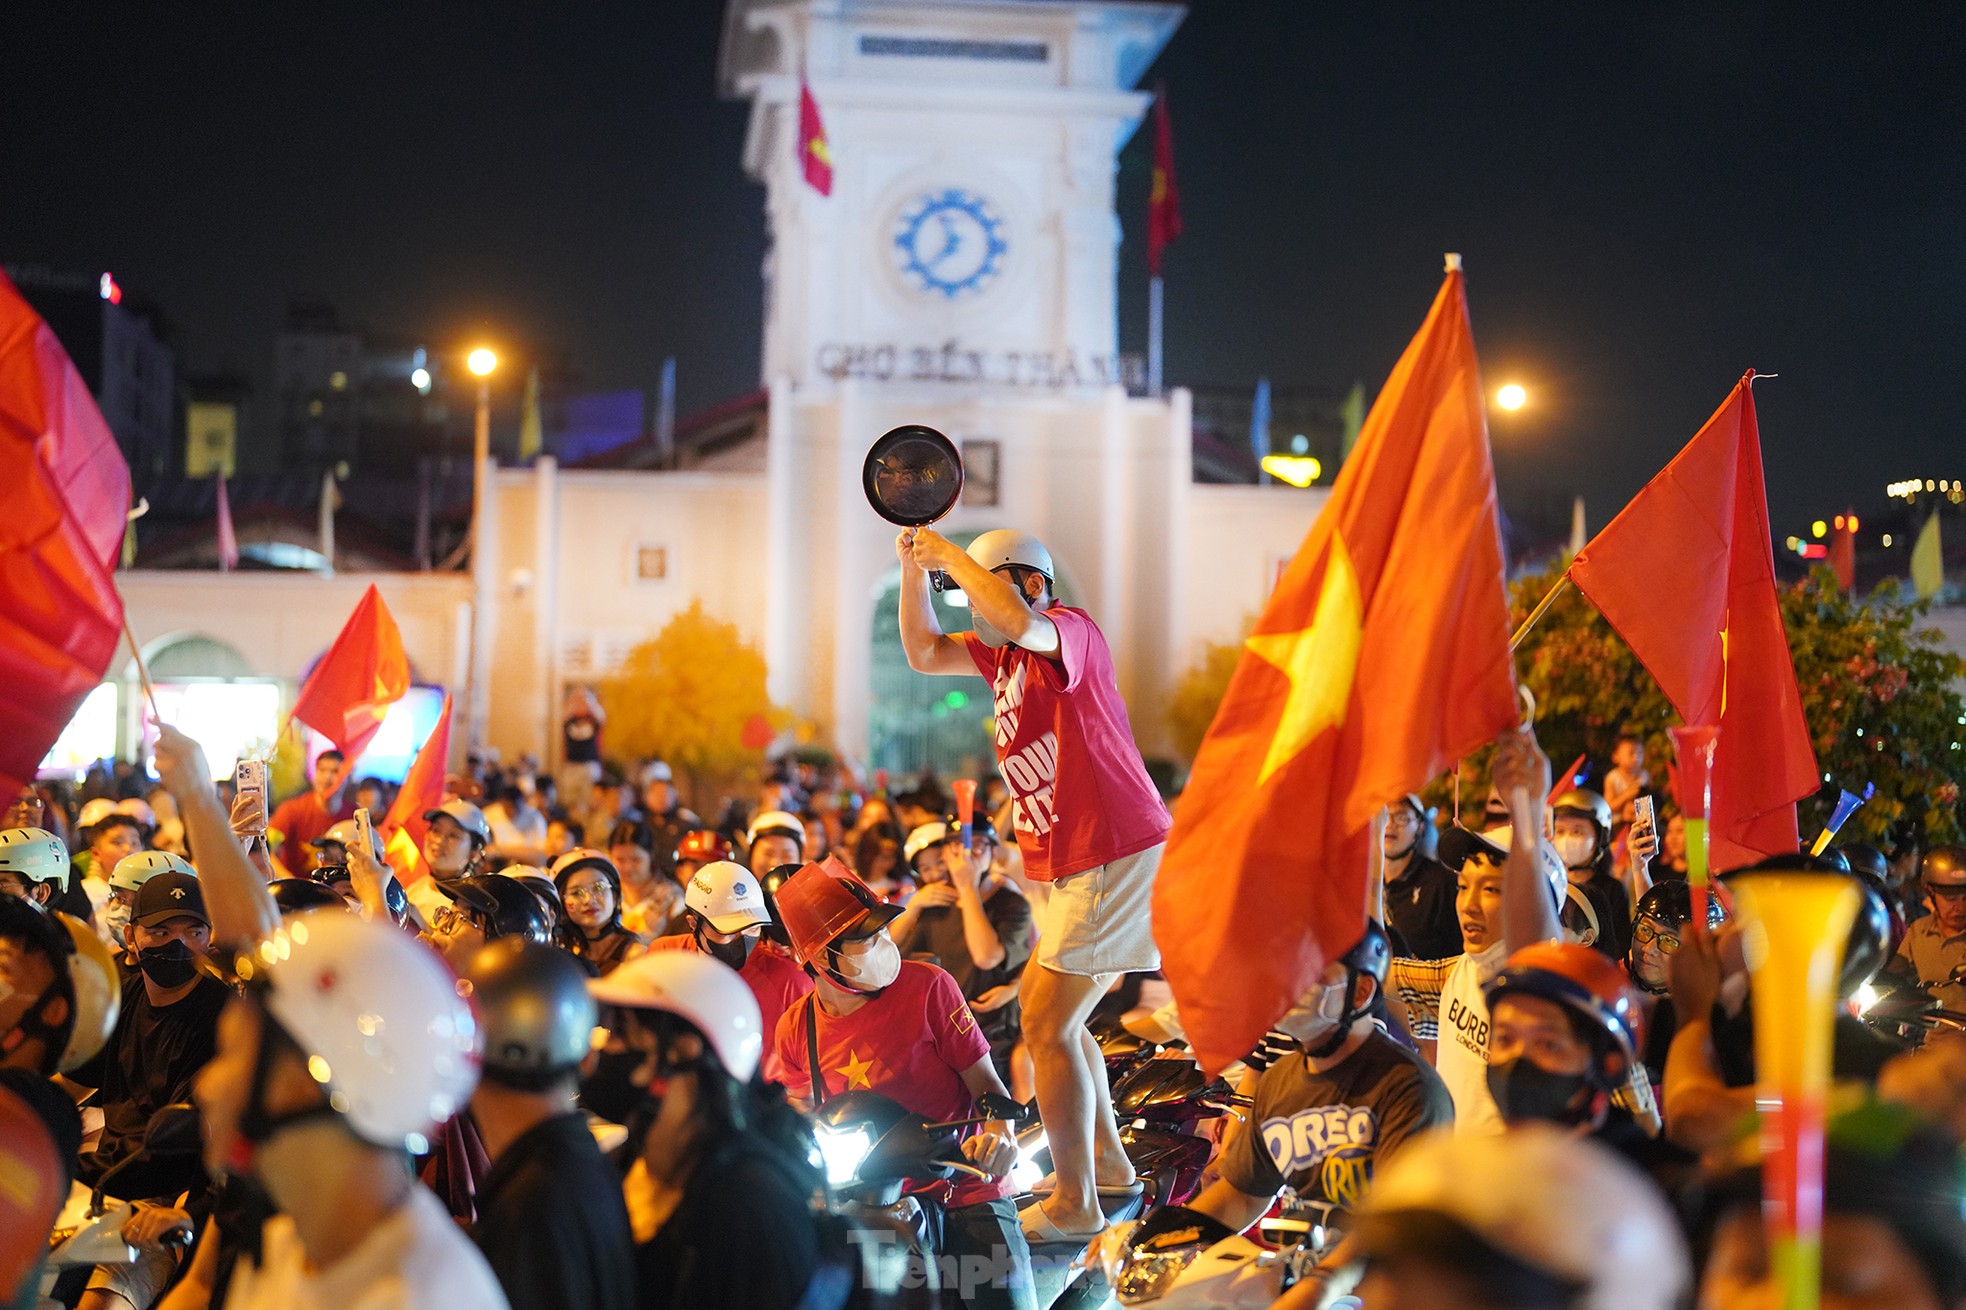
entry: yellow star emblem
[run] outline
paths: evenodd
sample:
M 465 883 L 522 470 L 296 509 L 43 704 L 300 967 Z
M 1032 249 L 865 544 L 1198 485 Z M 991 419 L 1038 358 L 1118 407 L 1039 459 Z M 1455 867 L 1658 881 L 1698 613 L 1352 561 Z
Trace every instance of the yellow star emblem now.
M 855 1051 L 850 1050 L 848 1063 L 844 1066 L 836 1068 L 834 1072 L 842 1074 L 846 1080 L 846 1090 L 861 1089 L 871 1089 L 870 1074 L 874 1067 L 872 1060 L 862 1061 Z
M 1299 631 L 1252 635 L 1244 643 L 1254 655 L 1277 668 L 1289 679 L 1290 690 L 1258 775 L 1259 785 L 1305 748 L 1320 731 L 1343 723 L 1357 665 L 1362 638 L 1362 602 L 1355 570 L 1341 538 L 1334 535 L 1317 605 L 1310 625 Z

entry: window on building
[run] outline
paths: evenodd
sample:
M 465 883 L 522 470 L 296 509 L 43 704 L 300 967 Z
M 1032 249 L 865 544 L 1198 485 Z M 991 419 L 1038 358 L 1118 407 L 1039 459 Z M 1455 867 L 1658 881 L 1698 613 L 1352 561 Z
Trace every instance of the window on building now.
M 636 547 L 636 578 L 641 581 L 658 581 L 666 579 L 667 567 L 667 555 L 665 546 L 643 544 Z
M 964 472 L 962 504 L 973 507 L 996 507 L 999 503 L 1000 457 L 1000 442 L 993 439 L 964 439 L 960 446 Z

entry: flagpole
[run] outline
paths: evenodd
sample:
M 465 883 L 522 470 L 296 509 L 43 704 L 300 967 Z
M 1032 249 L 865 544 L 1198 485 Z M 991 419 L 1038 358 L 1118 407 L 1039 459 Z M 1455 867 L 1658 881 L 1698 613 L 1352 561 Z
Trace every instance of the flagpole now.
M 1157 398 L 1163 394 L 1164 279 L 1156 273 L 1150 279 L 1148 358 L 1148 394 Z
M 1557 581 L 1514 633 L 1510 640 L 1510 652 L 1515 651 L 1526 637 L 1532 627 L 1541 619 L 1571 582 L 1567 570 Z
M 146 669 L 140 647 L 134 634 L 126 609 L 123 618 L 123 631 L 130 645 L 136 666 L 142 691 L 149 706 L 153 722 L 163 723 L 156 699 L 154 688 Z

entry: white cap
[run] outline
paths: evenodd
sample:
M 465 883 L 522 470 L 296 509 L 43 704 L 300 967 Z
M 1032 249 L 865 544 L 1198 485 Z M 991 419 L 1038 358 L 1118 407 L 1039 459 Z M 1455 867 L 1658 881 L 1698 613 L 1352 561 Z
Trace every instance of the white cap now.
M 116 804 L 115 811 L 133 818 L 146 827 L 156 827 L 155 813 L 147 802 L 139 798 L 126 798 Z
M 85 803 L 80 810 L 77 821 L 77 827 L 83 829 L 91 827 L 110 815 L 118 812 L 117 802 L 106 798 L 95 798 Z
M 458 797 L 452 796 L 446 798 L 438 808 L 426 811 L 423 816 L 426 822 L 433 821 L 440 816 L 450 817 L 468 832 L 487 842 L 491 839 L 491 833 L 488 822 L 481 809 L 473 803 Z
M 719 933 L 736 934 L 752 927 L 768 925 L 772 920 L 758 880 L 748 869 L 731 861 L 716 861 L 702 865 L 692 876 L 685 890 L 685 905 L 704 919 Z
M 760 1066 L 764 1042 L 761 1013 L 755 994 L 733 969 L 708 956 L 686 951 L 654 951 L 624 963 L 603 978 L 588 981 L 588 991 L 599 1004 L 665 1012 L 685 1019 L 702 1033 L 727 1073 L 740 1082 L 748 1082 Z
M 671 767 L 667 762 L 660 759 L 655 759 L 648 762 L 644 767 L 641 774 L 641 780 L 644 786 L 652 782 L 673 782 L 673 775 Z
M 358 825 L 352 818 L 336 822 L 321 836 L 311 840 L 307 845 L 318 849 L 330 843 L 339 843 L 345 847 L 355 845 L 359 835 Z

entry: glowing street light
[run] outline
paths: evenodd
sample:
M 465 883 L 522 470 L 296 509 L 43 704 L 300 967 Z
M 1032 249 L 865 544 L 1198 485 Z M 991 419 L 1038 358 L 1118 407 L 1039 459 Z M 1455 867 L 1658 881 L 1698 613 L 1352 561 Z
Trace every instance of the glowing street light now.
M 1813 522 L 1811 527 L 1812 535 L 1816 538 L 1820 539 L 1826 535 L 1828 531 L 1828 525 L 1824 520 L 1818 519 Z
M 1526 390 L 1520 384 L 1510 383 L 1500 387 L 1496 393 L 1496 404 L 1504 410 L 1513 411 L 1523 408 L 1527 400 Z
M 471 351 L 467 358 L 467 367 L 472 374 L 479 377 L 488 377 L 496 368 L 497 358 L 494 352 L 487 348 L 480 347 Z

